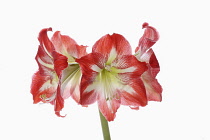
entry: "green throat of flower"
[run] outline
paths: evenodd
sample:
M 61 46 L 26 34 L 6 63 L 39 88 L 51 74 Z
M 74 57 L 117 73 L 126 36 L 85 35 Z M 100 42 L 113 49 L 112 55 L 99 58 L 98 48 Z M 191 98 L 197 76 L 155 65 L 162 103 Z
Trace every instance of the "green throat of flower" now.
M 118 87 L 120 81 L 119 80 L 117 77 L 118 75 L 118 71 L 115 67 L 108 65 L 106 65 L 104 69 L 101 70 L 96 78 L 96 80 L 100 86 L 99 92 L 102 93 L 107 101 L 110 100 L 114 99 L 112 98 L 118 99 L 119 97 L 116 92 L 116 87 Z

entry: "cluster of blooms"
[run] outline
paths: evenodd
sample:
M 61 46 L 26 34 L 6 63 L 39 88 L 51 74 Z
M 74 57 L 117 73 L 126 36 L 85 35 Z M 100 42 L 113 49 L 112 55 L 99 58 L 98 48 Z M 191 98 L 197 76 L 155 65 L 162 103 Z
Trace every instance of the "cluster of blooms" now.
M 71 96 L 75 101 L 83 106 L 89 105 L 97 101 L 100 110 L 108 121 L 113 121 L 118 108 L 122 105 L 130 106 L 133 109 L 137 109 L 141 106 L 146 106 L 148 101 L 161 101 L 162 99 L 161 95 L 162 91 L 161 85 L 157 81 L 156 76 L 160 70 L 158 62 L 154 53 L 151 48 L 159 38 L 159 35 L 155 28 L 148 25 L 148 23 L 144 23 L 142 26 L 145 30 L 143 35 L 140 39 L 134 55 L 132 53 L 131 47 L 128 41 L 120 34 L 105 35 L 96 42 L 92 48 L 92 53 L 87 54 L 86 50 L 86 46 L 79 45 L 71 38 L 65 35 L 61 35 L 59 31 L 54 33 L 51 39 L 48 38 L 47 32 L 52 30 L 52 28 L 47 28 L 40 31 L 38 38 L 40 43 L 37 54 L 35 58 L 40 69 L 33 75 L 31 87 L 31 92 L 33 96 L 34 103 L 42 102 L 54 105 L 55 114 L 62 117 L 60 112 L 64 106 L 64 100 Z

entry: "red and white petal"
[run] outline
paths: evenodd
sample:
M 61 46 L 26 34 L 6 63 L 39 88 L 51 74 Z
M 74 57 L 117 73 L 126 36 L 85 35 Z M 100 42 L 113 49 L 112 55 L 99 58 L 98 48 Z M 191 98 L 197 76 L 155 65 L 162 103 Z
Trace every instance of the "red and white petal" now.
M 98 103 L 99 108 L 101 112 L 108 122 L 109 121 L 113 121 L 115 119 L 116 113 L 118 109 L 120 106 L 120 100 L 115 98 L 111 100 L 107 100 L 101 96 L 99 96 Z
M 92 77 L 94 73 L 100 72 L 103 68 L 104 70 L 105 64 L 107 60 L 104 55 L 103 55 L 99 53 L 92 53 L 85 55 L 86 56 L 79 58 L 81 59 L 76 59 L 76 62 L 79 63 L 80 66 L 83 74 L 83 77 L 87 77 L 88 79 Z
M 57 88 L 57 92 L 55 101 L 54 102 L 55 106 L 54 111 L 55 109 L 55 114 L 59 117 L 66 117 L 64 116 L 60 115 L 60 111 L 64 108 L 64 100 L 62 96 L 61 97 L 61 92 L 60 83 Z
M 154 53 L 152 49 L 150 48 L 147 52 L 141 55 L 141 57 L 137 55 L 136 57 L 139 61 L 149 63 L 150 58 L 153 53 Z
M 95 79 L 93 78 L 97 76 L 88 77 L 90 78 L 82 76 L 80 88 L 80 101 L 79 103 L 84 106 L 86 106 L 94 103 L 95 102 L 96 102 L 98 94 L 97 96 L 97 93 L 95 91 L 96 85 L 97 87 L 96 83 L 94 83 L 92 79 Z M 96 72 L 95 75 L 97 75 Z
M 52 43 L 49 39 L 47 35 L 47 34 L 48 31 L 52 31 L 52 28 L 47 28 L 45 29 L 44 29 L 40 31 L 38 39 L 40 43 L 37 54 L 35 58 L 39 66 L 39 70 L 42 75 L 51 75 L 51 71 L 52 72 L 54 68 L 53 63 L 52 52 L 54 51 L 54 47 Z
M 148 23 L 145 23 L 141 26 L 144 28 L 146 28 L 142 37 L 140 38 L 138 46 L 135 51 L 136 53 L 137 58 L 140 59 L 143 54 L 147 53 L 147 52 L 159 39 L 159 34 L 157 30 L 153 27 L 148 25 Z
M 80 58 L 87 54 L 86 50 L 87 46 L 79 45 L 76 46 L 78 53 L 78 54 L 76 58 Z
M 61 90 L 62 96 L 65 99 L 69 97 L 70 96 L 78 103 L 79 103 L 80 97 L 80 88 L 81 76 L 82 76 L 80 68 L 78 64 L 73 64 L 75 65 L 70 65 L 64 70 L 63 71 L 61 79 L 61 83 L 62 83 L 61 87 L 62 91 Z
M 113 57 L 112 59 L 113 61 L 114 59 L 117 55 L 128 55 L 132 54 L 131 47 L 129 43 L 122 35 L 116 34 L 110 35 L 108 34 L 99 39 L 94 45 L 92 50 L 93 52 L 97 52 L 105 55 L 106 58 Z
M 159 33 L 158 32 L 154 27 L 150 26 L 149 25 L 149 24 L 145 22 L 144 24 L 143 22 L 142 28 L 146 28 L 144 34 L 145 38 L 146 38 L 152 42 L 157 42 L 159 39 Z
M 81 46 L 77 45 L 76 41 L 71 38 L 70 37 L 65 35 L 61 35 L 59 31 L 57 31 L 57 33 L 56 31 L 51 39 L 55 47 L 56 51 L 68 57 L 68 61 L 70 62 L 74 62 L 75 58 L 79 58 L 87 54 L 86 51 L 86 46 Z
M 111 38 L 113 42 L 114 46 L 116 49 L 118 55 L 130 55 L 132 54 L 132 50 L 130 45 L 128 41 L 121 35 L 119 34 L 115 34 L 115 32 L 112 36 L 111 34 Z
M 97 76 L 94 82 L 92 87 L 96 93 L 97 97 L 98 103 L 99 108 L 102 113 L 108 121 L 113 121 L 115 117 L 115 114 L 120 105 L 121 101 L 120 99 L 121 83 L 114 73 L 112 73 L 106 70 L 102 70 Z
M 59 78 L 61 75 L 63 70 L 68 66 L 68 61 L 67 63 L 68 59 L 66 56 L 65 56 L 56 52 L 57 51 L 53 51 L 52 55 L 53 53 L 54 63 L 54 69 L 58 76 Z
M 38 64 L 39 68 L 40 75 L 41 74 L 46 76 L 49 75 L 47 76 L 52 75 L 50 74 L 54 71 L 54 67 L 53 60 L 47 53 L 43 47 L 43 46 L 40 45 L 38 49 L 38 50 L 37 54 L 35 58 Z
M 36 103 L 41 102 L 39 101 L 53 103 L 53 101 L 55 98 L 56 91 L 58 83 L 58 77 L 57 79 L 55 73 L 54 76 L 50 77 L 51 76 L 44 76 L 39 73 L 39 71 L 37 72 L 33 75 L 31 87 L 31 92 L 33 96 L 34 103 Z
M 157 80 L 152 74 L 151 71 L 147 70 L 149 71 L 147 71 L 143 74 L 142 74 L 141 78 L 145 86 L 146 90 L 147 97 L 149 101 L 162 101 L 162 88 L 158 81 Z
M 55 50 L 53 45 L 49 38 L 48 37 L 47 33 L 48 31 L 52 31 L 52 28 L 44 28 L 46 29 L 42 29 L 39 34 L 38 39 L 40 43 L 40 46 L 42 46 L 47 54 L 48 56 L 52 58 L 52 52 Z
M 136 57 L 132 55 L 123 55 L 125 56 L 121 56 L 114 60 L 112 64 L 113 68 L 113 72 L 114 72 L 126 75 L 126 74 L 131 78 L 137 78 L 139 77 L 148 69 L 145 62 L 142 62 L 138 61 Z
M 77 61 L 79 64 L 83 75 L 82 76 L 80 91 L 81 91 L 80 104 L 83 105 L 87 105 L 91 104 L 95 102 L 97 98 L 95 90 L 94 91 L 96 84 L 95 86 L 94 80 L 95 82 L 96 77 L 100 71 L 104 68 L 104 65 L 106 61 L 105 57 L 102 54 L 98 53 L 91 53 L 85 56 L 80 58 L 81 59 L 76 59 L 76 63 Z
M 160 69 L 159 63 L 154 53 L 154 51 L 151 55 L 149 62 L 149 64 L 150 68 L 149 68 L 151 72 L 151 74 L 153 77 L 157 77 L 155 76 L 159 73 Z
M 134 108 L 138 107 L 139 106 L 146 106 L 147 104 L 147 98 L 145 88 L 143 83 L 140 78 L 134 78 L 136 79 L 128 78 L 124 75 L 120 75 L 120 78 L 121 76 L 123 82 L 122 84 L 123 86 L 121 88 L 121 104 L 124 105 L 130 106 Z
M 118 78 L 117 79 L 116 74 L 111 73 L 105 69 L 100 72 L 96 74 L 98 75 L 92 76 L 95 77 L 92 83 L 91 80 L 84 79 L 86 80 L 81 82 L 81 88 L 82 95 L 81 93 L 81 101 L 82 105 L 89 105 L 83 103 L 94 103 L 97 99 L 100 110 L 109 122 L 110 121 L 114 120 L 115 116 L 115 114 L 120 105 L 120 82 Z

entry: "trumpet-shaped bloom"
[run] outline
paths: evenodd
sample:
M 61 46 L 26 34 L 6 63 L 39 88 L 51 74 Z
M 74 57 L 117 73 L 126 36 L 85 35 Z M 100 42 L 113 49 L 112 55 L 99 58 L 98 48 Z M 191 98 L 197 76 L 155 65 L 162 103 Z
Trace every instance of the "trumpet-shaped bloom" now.
M 147 98 L 145 88 L 143 83 L 140 77 L 147 69 L 146 63 L 138 61 L 136 57 L 132 55 L 130 44 L 128 42 L 124 37 L 118 34 L 111 35 L 106 35 L 97 41 L 94 46 L 91 53 L 76 60 L 79 63 L 82 70 L 82 79 L 80 88 L 81 92 L 80 104 L 85 105 L 93 104 L 96 100 L 98 103 L 99 109 L 108 121 L 113 121 L 118 108 L 120 107 L 120 104 L 130 106 L 135 108 L 141 106 L 147 105 Z
M 33 96 L 34 102 L 35 104 L 41 101 L 45 103 L 50 103 L 55 105 L 55 113 L 60 116 L 60 112 L 64 106 L 64 100 L 70 96 L 72 96 L 75 101 L 79 102 L 79 88 L 81 76 L 80 67 L 75 61 L 75 59 L 80 57 L 86 54 L 86 47 L 77 45 L 77 44 L 74 40 L 67 36 L 60 35 L 60 32 L 55 32 L 51 40 L 47 37 L 47 32 L 52 31 L 51 27 L 40 31 L 38 39 L 40 43 L 37 54 L 35 58 L 37 62 L 39 67 L 39 71 L 38 71 L 33 75 L 31 87 L 31 92 Z
M 157 42 L 159 38 L 159 34 L 155 28 L 148 25 L 148 23 L 145 23 L 141 26 L 146 29 L 142 37 L 140 38 L 138 47 L 137 47 L 135 51 L 136 53 L 135 55 L 138 60 L 142 62 L 146 62 L 148 67 L 148 70 L 144 73 L 142 74 L 141 78 L 144 83 L 146 90 L 148 100 L 153 101 L 161 101 L 162 99 L 162 94 L 161 96 L 162 91 L 162 87 L 161 86 L 158 82 L 156 78 L 156 77 L 160 70 L 159 64 L 154 52 L 151 47 Z
M 79 89 L 81 78 L 81 72 L 79 64 L 74 61 L 76 60 L 74 59 L 79 58 L 87 54 L 86 51 L 86 46 L 82 46 L 77 44 L 73 39 L 68 36 L 64 35 L 61 35 L 59 31 L 55 32 L 52 38 L 53 39 L 51 39 L 56 51 L 57 52 L 67 57 L 68 58 L 67 63 L 68 61 L 68 67 L 62 71 L 62 74 L 60 78 L 61 84 L 62 82 L 61 87 L 62 96 L 63 98 L 67 98 L 70 96 L 78 103 L 79 103 L 80 97 L 80 93 Z

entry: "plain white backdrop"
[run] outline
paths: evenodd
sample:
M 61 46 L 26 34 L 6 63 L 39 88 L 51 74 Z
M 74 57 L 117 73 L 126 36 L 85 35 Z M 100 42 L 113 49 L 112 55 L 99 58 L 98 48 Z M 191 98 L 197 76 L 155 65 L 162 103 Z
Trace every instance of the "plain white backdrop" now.
M 162 0 L 108 0 L 104 1 L 100 0 L 65 0 L 54 1 L 50 0 L 38 0 L 34 1 L 18 0 L 9 0 L 0 2 L 0 75 L 0 140 L 13 140 L 17 139 L 26 140 L 48 140 L 52 139 L 67 140 L 103 140 L 102 134 L 97 106 L 97 103 L 85 108 L 76 104 L 72 99 L 66 100 L 65 108 L 63 109 L 62 114 L 67 114 L 66 118 L 59 118 L 54 115 L 53 106 L 48 104 L 34 104 L 30 92 L 31 76 L 37 71 L 38 67 L 34 58 L 36 54 L 39 43 L 37 39 L 39 31 L 43 28 L 52 27 L 54 32 L 58 30 L 63 34 L 68 35 L 77 41 L 78 44 L 89 46 L 88 51 L 91 52 L 91 46 L 102 36 L 106 34 L 118 33 L 126 37 L 132 46 L 134 51 L 143 32 L 141 28 L 142 23 L 147 22 L 158 30 L 160 34 L 160 39 L 153 47 L 162 69 L 158 75 L 158 79 L 163 88 L 163 102 L 149 102 L 148 106 L 136 111 L 125 106 L 121 106 L 114 121 L 109 123 L 111 132 L 112 140 L 210 140 L 210 136 L 209 132 L 210 128 L 210 89 L 209 83 L 210 73 L 209 61 L 210 15 L 209 4 L 207 0 L 178 0 L 174 1 Z

